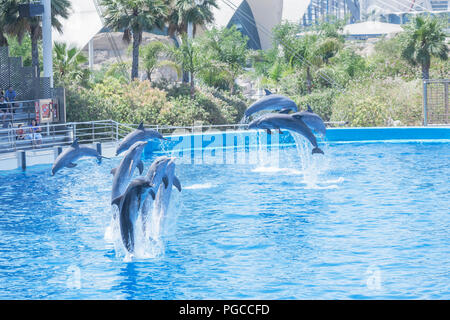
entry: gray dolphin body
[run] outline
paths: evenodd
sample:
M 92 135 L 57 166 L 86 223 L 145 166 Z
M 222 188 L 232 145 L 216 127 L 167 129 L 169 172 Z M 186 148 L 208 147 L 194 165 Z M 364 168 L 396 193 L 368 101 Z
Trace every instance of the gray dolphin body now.
M 296 112 L 298 111 L 297 105 L 294 101 L 289 98 L 282 95 L 269 93 L 271 91 L 266 90 L 267 95 L 255 102 L 245 111 L 244 116 L 245 122 L 255 113 L 265 110 L 279 111 L 283 113 L 288 113 L 289 111 Z
M 269 135 L 271 133 L 271 129 L 277 130 L 286 129 L 300 134 L 306 137 L 310 142 L 313 146 L 312 154 L 319 153 L 323 154 L 323 152 L 318 146 L 317 141 L 314 135 L 311 130 L 302 120 L 301 116 L 296 116 L 284 114 L 278 114 L 272 113 L 270 114 L 264 115 L 257 119 L 253 121 L 249 124 L 249 129 L 265 129 Z
M 138 128 L 124 137 L 124 138 L 119 144 L 116 151 L 116 155 L 118 155 L 123 152 L 129 149 L 135 142 L 140 141 L 147 141 L 151 139 L 164 139 L 162 135 L 158 132 L 154 130 L 150 129 L 145 129 L 143 123 L 144 122 L 141 122 Z
M 155 159 L 148 171 L 146 177 L 153 186 L 153 190 L 159 200 L 156 204 L 157 211 L 161 208 L 161 201 L 166 201 L 168 205 L 170 198 L 170 193 L 173 184 L 181 193 L 181 184 L 179 180 L 174 173 L 175 167 L 174 158 L 169 157 L 165 156 L 162 156 Z M 143 226 L 145 232 L 147 218 L 150 211 L 152 207 L 152 199 L 148 196 L 142 207 L 141 214 Z M 163 197 L 162 193 L 164 192 L 165 194 Z M 166 192 L 161 190 L 167 190 Z M 168 196 L 167 192 L 169 192 Z
M 122 241 L 127 251 L 134 254 L 135 242 L 135 224 L 137 220 L 141 206 L 150 193 L 153 198 L 155 195 L 152 186 L 146 178 L 142 177 L 139 177 L 131 181 L 124 194 L 114 199 L 112 203 L 118 206 L 119 210 L 119 222 Z
M 181 191 L 181 184 L 179 180 L 175 175 L 175 159 L 172 158 L 167 164 L 165 171 L 165 175 L 163 178 L 163 183 L 159 186 L 158 190 L 154 189 L 156 197 L 155 200 L 155 207 L 156 213 L 160 216 L 161 220 L 163 219 L 166 214 L 170 201 L 173 185 L 177 188 L 180 193 Z
M 297 115 L 300 116 L 304 123 L 311 129 L 320 134 L 324 136 L 326 135 L 326 128 L 323 119 L 318 115 L 312 111 L 311 106 L 307 105 L 308 109 L 307 111 L 297 112 L 293 114 L 290 115 L 295 116 Z
M 128 184 L 131 180 L 135 169 L 138 167 L 141 175 L 144 169 L 141 157 L 144 148 L 148 142 L 138 141 L 131 146 L 124 157 L 121 161 L 117 168 L 112 169 L 110 173 L 114 175 L 112 187 L 111 200 L 113 200 L 119 196 L 125 191 Z
M 77 165 L 75 161 L 82 157 L 96 157 L 99 161 L 103 158 L 107 158 L 100 155 L 97 150 L 86 146 L 78 145 L 78 139 L 75 139 L 71 146 L 67 148 L 56 158 L 54 163 L 52 167 L 52 175 L 54 175 L 60 170 L 65 167 L 69 168 L 73 168 Z

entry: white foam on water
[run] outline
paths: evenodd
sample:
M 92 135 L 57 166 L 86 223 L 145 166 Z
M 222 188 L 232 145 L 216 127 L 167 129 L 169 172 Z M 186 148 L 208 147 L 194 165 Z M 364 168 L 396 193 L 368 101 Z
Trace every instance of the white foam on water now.
M 310 190 L 310 189 L 317 190 L 333 189 L 337 189 L 340 187 L 337 185 L 321 186 L 313 184 L 306 184 L 308 185 L 304 188 Z
M 278 174 L 295 175 L 299 175 L 303 174 L 303 172 L 295 169 L 289 168 L 283 168 L 275 167 L 267 166 L 269 167 L 262 166 L 260 166 L 250 171 L 257 173 L 272 174 Z
M 190 186 L 184 187 L 184 189 L 191 190 L 204 189 L 208 189 L 216 186 L 211 183 L 207 182 L 209 183 L 199 184 L 195 184 Z

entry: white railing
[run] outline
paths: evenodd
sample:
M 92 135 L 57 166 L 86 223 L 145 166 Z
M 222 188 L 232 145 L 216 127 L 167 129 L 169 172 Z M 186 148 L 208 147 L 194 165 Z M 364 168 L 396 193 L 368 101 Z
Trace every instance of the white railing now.
M 0 129 L 0 152 L 11 152 L 28 149 L 43 148 L 48 148 L 67 145 L 73 142 L 75 138 L 79 139 L 80 143 L 90 143 L 117 142 L 124 138 L 127 134 L 137 128 L 138 124 L 125 124 L 117 122 L 113 120 L 98 120 L 100 121 L 77 122 L 73 122 L 62 124 L 42 124 L 39 126 L 42 139 L 32 139 L 30 126 L 24 126 L 21 128 L 8 126 L 8 128 Z M 202 123 L 196 123 L 191 126 L 171 126 L 145 125 L 146 128 L 150 128 L 155 130 L 166 136 L 177 134 L 186 134 L 216 131 L 222 132 L 231 131 L 243 130 L 247 129 L 248 124 L 203 125 Z M 327 122 L 327 126 L 333 126 L 346 124 L 343 122 Z M 19 139 L 19 130 L 23 128 L 25 139 Z

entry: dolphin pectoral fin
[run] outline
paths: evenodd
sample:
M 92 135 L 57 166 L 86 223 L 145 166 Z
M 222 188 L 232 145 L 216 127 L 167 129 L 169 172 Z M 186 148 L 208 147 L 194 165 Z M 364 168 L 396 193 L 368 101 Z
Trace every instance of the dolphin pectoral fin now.
M 165 175 L 162 179 L 162 180 L 164 184 L 165 188 L 167 188 L 169 183 L 167 175 L 166 177 Z
M 116 205 L 118 208 L 120 205 L 120 201 L 121 203 L 122 196 L 120 196 L 112 200 L 111 205 Z
M 156 196 L 156 195 L 153 189 L 152 188 L 149 192 L 149 193 L 151 196 L 154 201 Z
M 179 180 L 176 176 L 174 176 L 173 183 L 173 185 L 177 188 L 180 193 L 182 189 L 181 187 L 181 184 Z
M 292 117 L 296 119 L 302 120 L 303 115 L 297 114 L 293 114 Z
M 137 165 L 137 168 L 139 169 L 139 173 L 141 176 L 144 170 L 144 165 L 142 161 L 143 160 L 140 160 Z
M 284 108 L 280 110 L 279 113 L 282 114 L 289 114 L 289 113 L 291 110 L 287 108 Z
M 272 133 L 270 129 L 266 129 L 267 134 L 271 135 Z
M 130 177 L 131 177 L 131 176 L 133 172 L 132 173 L 133 164 L 133 160 L 132 162 L 131 160 L 130 165 L 128 169 L 128 173 Z
M 77 164 L 75 163 L 71 163 L 73 162 L 69 163 L 66 165 L 66 167 L 71 168 L 73 168 L 77 166 Z
M 117 168 L 112 168 L 114 169 L 111 169 L 110 173 L 113 175 L 115 175 L 117 171 Z

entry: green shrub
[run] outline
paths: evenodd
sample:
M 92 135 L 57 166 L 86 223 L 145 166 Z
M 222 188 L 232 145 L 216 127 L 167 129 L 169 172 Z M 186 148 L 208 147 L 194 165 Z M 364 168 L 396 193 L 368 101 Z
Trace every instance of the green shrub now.
M 297 104 L 300 110 L 307 110 L 307 104 L 309 104 L 315 113 L 316 113 L 325 121 L 329 121 L 331 117 L 332 111 L 332 107 L 334 103 L 337 93 L 337 91 L 333 89 L 328 89 L 321 91 L 315 91 L 308 95 L 302 96 L 297 96 L 292 98 Z
M 349 126 L 380 126 L 403 125 L 420 125 L 422 121 L 422 94 L 419 80 L 408 81 L 399 78 L 395 79 L 369 79 L 362 82 L 351 82 L 349 86 L 345 92 L 337 96 L 332 107 L 331 121 L 347 121 Z
M 85 121 L 110 119 L 121 122 L 130 123 L 138 123 L 141 121 L 148 123 L 157 123 L 157 119 L 161 110 L 167 107 L 168 102 L 166 98 L 166 93 L 158 89 L 151 88 L 149 81 L 134 81 L 129 84 L 124 84 L 118 79 L 110 77 L 101 82 L 93 85 L 92 89 L 88 89 L 79 87 L 69 87 L 67 91 L 67 115 L 68 121 Z
M 149 124 L 168 125 L 191 125 L 196 121 L 201 121 L 205 124 L 226 124 L 239 122 L 249 103 L 240 95 L 232 95 L 228 92 L 206 87 L 197 91 L 194 99 L 190 99 L 190 86 L 185 84 L 165 85 L 163 81 L 155 85 L 164 89 L 153 88 L 149 81 L 134 81 L 128 84 L 115 77 L 105 77 L 103 81 L 93 84 L 91 89 L 73 85 L 66 88 L 67 116 L 68 121 L 85 121 L 111 119 L 119 122 L 130 123 L 138 123 L 142 121 Z

